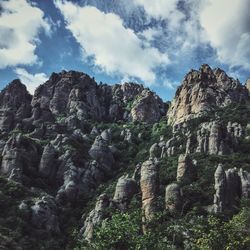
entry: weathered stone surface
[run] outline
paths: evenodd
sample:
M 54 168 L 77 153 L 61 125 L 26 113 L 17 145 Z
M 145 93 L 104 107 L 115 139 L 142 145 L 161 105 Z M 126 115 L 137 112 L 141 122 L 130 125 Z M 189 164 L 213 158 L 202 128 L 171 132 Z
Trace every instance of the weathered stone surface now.
M 133 179 L 128 177 L 128 175 L 126 175 L 119 178 L 117 183 L 113 200 L 121 211 L 125 211 L 127 209 L 130 202 L 134 194 L 138 193 L 138 189 L 136 181 Z
M 199 71 L 195 70 L 191 70 L 185 77 L 181 86 L 177 89 L 175 97 L 171 104 L 167 114 L 169 123 L 174 124 L 181 123 L 185 121 L 199 116 L 203 113 L 217 107 L 224 107 L 233 102 L 238 103 L 242 101 L 246 100 L 248 95 L 246 87 L 242 86 L 238 80 L 235 80 L 227 75 L 223 70 L 217 68 L 213 70 L 206 64 L 202 65 Z
M 171 212 L 172 213 L 176 213 L 181 211 L 182 205 L 182 191 L 179 185 L 180 184 L 175 183 L 171 183 L 173 184 L 169 184 L 166 188 L 165 197 L 165 208 Z
M 40 158 L 40 149 L 39 147 L 33 140 L 26 138 L 20 134 L 16 135 L 11 136 L 6 143 L 6 144 L 2 153 L 2 158 L 1 173 L 9 175 L 13 169 L 20 169 L 20 171 L 26 173 L 24 174 L 28 174 L 30 170 L 31 171 L 36 171 L 37 169 Z
M 31 221 L 33 226 L 37 229 L 42 229 L 46 231 L 44 232 L 51 233 L 60 233 L 59 223 L 58 214 L 58 209 L 55 201 L 53 197 L 51 196 L 43 196 L 42 198 L 37 201 L 36 202 L 31 208 L 32 213 L 32 217 Z
M 84 226 L 82 227 L 81 232 L 86 240 L 89 241 L 92 239 L 93 235 L 94 227 L 101 223 L 104 218 L 105 220 L 106 215 L 106 211 L 105 210 L 109 207 L 110 203 L 110 198 L 105 194 L 101 194 L 96 203 L 95 207 L 89 214 L 84 223 Z
M 190 182 L 194 181 L 197 177 L 197 172 L 196 167 L 189 155 L 181 154 L 179 157 L 178 161 L 177 174 L 177 181 L 182 181 L 190 183 Z
M 242 198 L 249 199 L 250 197 L 250 173 L 248 173 L 248 172 L 241 169 L 240 168 L 239 175 L 241 183 L 241 194 Z
M 135 121 L 140 122 L 155 122 L 159 120 L 166 112 L 166 108 L 165 108 L 164 104 L 160 98 L 149 90 L 143 90 L 139 96 L 138 94 L 138 96 L 133 104 L 131 111 L 132 120 L 135 122 Z
M 3 131 L 8 132 L 16 127 L 17 124 L 22 121 L 22 119 L 29 117 L 31 114 L 31 100 L 32 96 L 27 92 L 26 86 L 21 83 L 20 80 L 13 80 L 9 85 L 0 92 L 0 131 Z
M 34 120 L 42 119 L 47 121 L 51 121 L 51 115 L 56 118 L 64 116 L 67 112 L 66 123 L 69 129 L 73 129 L 75 125 L 80 128 L 85 119 L 91 119 L 95 121 L 105 120 L 106 121 L 115 121 L 124 120 L 128 121 L 132 119 L 138 121 L 144 121 L 149 122 L 159 120 L 166 112 L 166 110 L 161 99 L 150 91 L 145 89 L 142 85 L 131 83 L 117 84 L 112 86 L 104 84 L 98 85 L 94 80 L 94 79 L 83 73 L 74 71 L 63 71 L 59 73 L 53 73 L 48 81 L 38 87 L 32 100 L 33 111 L 33 116 Z M 131 110 L 131 106 L 135 101 L 135 99 L 139 101 L 135 103 L 133 113 Z M 149 112 L 155 117 L 151 118 L 148 113 Z M 153 112 L 156 107 L 156 113 Z
M 43 151 L 39 166 L 39 172 L 42 176 L 53 180 L 55 177 L 58 167 L 57 156 L 58 158 L 58 153 L 57 151 L 52 144 L 50 144 L 50 143 L 46 145 Z
M 214 186 L 215 190 L 214 201 L 214 212 L 216 213 L 220 213 L 224 211 L 226 202 L 226 194 L 227 188 L 226 175 L 223 166 L 220 164 L 219 164 L 215 172 L 214 176 L 215 180 L 215 184 Z
M 158 179 L 159 179 L 158 172 L 158 165 L 156 161 L 152 159 L 149 159 L 142 164 L 141 169 L 141 177 L 140 184 L 142 195 L 142 200 L 143 220 L 145 221 L 150 220 L 154 215 L 156 211 L 156 200 L 158 189 L 158 184 L 159 186 Z
M 223 155 L 233 153 L 239 142 L 239 138 L 240 138 L 244 135 L 244 131 L 241 125 L 242 124 L 228 122 L 227 126 L 217 121 L 207 122 L 201 124 L 198 129 L 196 138 L 197 142 L 196 152 L 199 152 L 207 154 L 214 154 Z
M 223 167 L 220 163 L 216 169 L 215 176 L 215 190 L 216 192 L 214 196 L 214 213 L 221 213 L 227 210 L 235 210 L 239 207 L 239 203 L 241 198 L 249 198 L 250 190 L 250 175 L 247 171 L 243 171 L 242 169 L 238 170 L 234 168 L 224 171 Z
M 106 142 L 101 136 L 97 136 L 94 142 L 89 151 L 90 156 L 94 159 L 101 164 L 106 166 L 111 169 L 114 165 L 114 159 L 112 154 Z

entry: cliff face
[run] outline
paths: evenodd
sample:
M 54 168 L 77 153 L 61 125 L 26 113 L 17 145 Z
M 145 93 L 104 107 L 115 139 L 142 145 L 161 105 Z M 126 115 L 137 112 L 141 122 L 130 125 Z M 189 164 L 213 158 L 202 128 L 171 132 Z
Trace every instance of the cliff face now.
M 112 122 L 120 120 L 127 121 L 137 121 L 154 122 L 159 120 L 166 113 L 166 109 L 162 101 L 159 97 L 149 90 L 145 90 L 142 85 L 131 83 L 117 84 L 112 86 L 103 84 L 98 85 L 94 80 L 87 75 L 83 73 L 72 71 L 68 72 L 64 71 L 58 74 L 53 73 L 48 81 L 37 89 L 32 100 L 33 114 L 39 113 L 40 116 L 49 119 L 49 113 L 53 116 L 64 115 L 73 116 L 80 121 L 88 120 L 101 121 L 108 121 Z M 156 116 L 152 114 L 156 112 Z
M 225 107 L 232 103 L 240 103 L 246 101 L 248 96 L 248 92 L 245 86 L 241 85 L 239 81 L 234 79 L 230 77 L 222 70 L 218 68 L 213 70 L 206 64 L 201 66 L 200 70 L 191 70 L 185 77 L 183 81 L 181 86 L 177 89 L 176 94 L 172 102 L 167 115 L 169 124 L 178 124 L 183 122 L 200 116 L 206 112 L 213 110 L 217 108 Z
M 86 249 L 169 249 L 183 249 L 196 248 L 196 242 L 201 242 L 200 234 L 195 236 L 192 227 L 197 224 L 203 235 L 207 235 L 207 228 L 202 229 L 213 213 L 231 216 L 240 211 L 250 196 L 250 110 L 248 89 L 219 69 L 212 70 L 208 65 L 203 65 L 200 70 L 188 73 L 177 92 L 166 117 L 166 105 L 156 94 L 141 85 L 133 83 L 110 85 L 96 83 L 94 79 L 83 73 L 74 71 L 53 73 L 48 81 L 38 87 L 33 97 L 28 93 L 25 86 L 17 79 L 0 92 L 0 155 L 0 223 L 1 249 L 67 249 Z M 240 233 L 245 237 L 245 230 Z M 148 235 L 155 238 L 147 239 Z M 240 249 L 248 249 L 244 246 Z

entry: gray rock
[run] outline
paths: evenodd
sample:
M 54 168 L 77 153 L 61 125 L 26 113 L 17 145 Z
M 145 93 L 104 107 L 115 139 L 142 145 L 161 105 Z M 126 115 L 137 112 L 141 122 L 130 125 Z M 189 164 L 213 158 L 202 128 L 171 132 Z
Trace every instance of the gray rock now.
M 248 173 L 248 172 L 241 169 L 239 171 L 239 175 L 241 183 L 241 197 L 247 199 L 249 199 L 250 197 L 250 173 Z
M 13 169 L 20 169 L 20 171 L 23 171 L 28 172 L 32 169 L 36 171 L 40 159 L 39 154 L 40 156 L 40 146 L 38 145 L 32 140 L 23 136 L 21 135 L 23 134 L 17 134 L 19 135 L 14 135 L 10 137 L 6 144 L 2 153 L 2 158 L 1 173 L 4 174 L 9 175 Z
M 94 142 L 89 151 L 89 155 L 98 162 L 103 165 L 110 169 L 112 169 L 113 166 L 114 168 L 114 159 L 112 154 L 106 142 L 106 141 L 103 140 L 101 136 L 97 136 Z
M 194 181 L 197 177 L 197 172 L 196 167 L 194 163 L 190 157 L 189 155 L 181 154 L 179 157 L 178 161 L 177 176 L 177 181 L 182 181 L 190 183 L 190 182 Z
M 179 185 L 180 184 L 175 183 L 171 183 L 173 184 L 169 184 L 166 188 L 165 197 L 165 208 L 170 211 L 170 212 L 175 214 L 176 213 L 180 212 L 182 208 L 182 191 Z
M 43 196 L 41 199 L 37 200 L 33 206 L 31 208 L 32 213 L 32 217 L 31 221 L 33 226 L 38 229 L 42 229 L 48 233 L 60 233 L 58 217 L 58 209 L 55 201 L 53 197 L 49 196 Z
M 58 153 L 57 151 L 52 144 L 48 143 L 44 148 L 43 152 L 39 166 L 39 172 L 42 176 L 53 180 L 55 177 L 58 167 L 57 156 L 58 158 Z
M 214 201 L 214 212 L 217 213 L 221 213 L 224 211 L 226 202 L 226 196 L 227 186 L 226 175 L 223 166 L 220 164 L 219 164 L 215 172 L 214 176 L 215 180 L 215 184 L 214 186 L 215 190 Z
M 94 228 L 103 221 L 106 217 L 106 209 L 109 207 L 110 203 L 110 198 L 105 194 L 101 194 L 96 203 L 95 207 L 89 214 L 84 223 L 84 225 L 81 230 L 81 234 L 82 233 L 85 240 L 90 241 L 92 241 L 91 240 L 93 236 Z
M 121 211 L 125 211 L 127 209 L 130 202 L 134 194 L 138 193 L 138 189 L 136 181 L 133 179 L 128 177 L 128 175 L 126 175 L 119 178 L 117 183 L 113 200 Z
M 25 85 L 23 85 L 18 79 L 12 81 L 9 85 L 0 92 L 0 131 L 4 132 L 8 132 L 15 128 L 18 123 L 19 123 L 25 118 L 29 117 L 31 114 L 31 99 L 32 97 L 28 92 Z

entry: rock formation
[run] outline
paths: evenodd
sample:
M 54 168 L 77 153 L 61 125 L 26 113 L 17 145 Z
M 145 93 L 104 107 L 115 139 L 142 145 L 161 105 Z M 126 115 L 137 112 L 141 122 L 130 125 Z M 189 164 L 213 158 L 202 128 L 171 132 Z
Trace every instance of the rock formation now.
M 92 239 L 94 230 L 94 227 L 101 223 L 104 218 L 105 220 L 106 214 L 106 209 L 109 207 L 110 203 L 110 198 L 105 194 L 101 194 L 96 203 L 95 207 L 89 214 L 84 223 L 84 225 L 81 230 L 81 232 L 86 240 L 89 241 Z
M 178 161 L 177 174 L 177 178 L 176 176 L 177 181 L 182 181 L 186 183 L 189 183 L 193 181 L 197 178 L 197 172 L 196 167 L 192 159 L 187 155 L 181 154 L 179 157 Z
M 166 188 L 165 195 L 165 208 L 170 211 L 170 212 L 174 214 L 180 212 L 182 207 L 182 191 L 179 185 L 180 184 L 175 183 L 171 183 L 173 184 L 169 184 Z
M 113 200 L 121 211 L 125 211 L 127 209 L 130 202 L 134 194 L 138 192 L 138 189 L 136 181 L 134 179 L 130 178 L 127 175 L 125 176 L 120 177 L 117 183 Z
M 25 85 L 24 85 L 18 80 L 13 80 L 9 85 L 0 92 L 0 131 L 4 132 L 2 131 L 8 132 L 15 128 L 18 123 L 22 123 L 20 122 L 25 118 L 29 117 L 31 114 L 31 101 L 32 97 L 28 92 Z
M 158 189 L 158 184 L 159 186 L 158 179 L 158 166 L 156 161 L 152 159 L 149 159 L 142 164 L 141 169 L 141 175 L 140 184 L 142 195 L 142 203 L 143 217 L 143 221 L 150 221 L 153 217 L 156 211 L 156 200 Z
M 227 210 L 236 210 L 239 206 L 239 202 L 241 198 L 249 198 L 250 188 L 250 180 L 248 171 L 243 171 L 242 169 L 238 170 L 236 168 L 225 170 L 221 164 L 219 164 L 215 172 L 215 183 L 214 187 L 216 192 L 214 196 L 214 209 L 213 209 L 215 213 L 221 213 Z
M 167 116 L 170 124 L 176 124 L 181 123 L 187 120 L 200 116 L 207 111 L 211 110 L 215 108 L 224 107 L 232 103 L 237 103 L 242 102 L 246 100 L 248 95 L 247 90 L 244 86 L 242 86 L 238 80 L 235 80 L 227 75 L 224 71 L 218 68 L 212 70 L 208 65 L 204 64 L 199 70 L 191 70 L 185 77 L 183 81 L 181 86 L 177 89 L 175 97 L 170 106 Z

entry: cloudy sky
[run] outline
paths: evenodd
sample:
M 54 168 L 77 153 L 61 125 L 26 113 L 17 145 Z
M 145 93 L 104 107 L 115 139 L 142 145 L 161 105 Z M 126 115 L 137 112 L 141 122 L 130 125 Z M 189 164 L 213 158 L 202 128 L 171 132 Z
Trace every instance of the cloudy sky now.
M 250 75 L 250 16 L 248 12 L 250 5 L 250 0 L 115 0 L 83 0 L 79 1 L 61 0 L 42 1 L 36 0 L 0 0 L 0 87 L 2 88 L 14 78 L 20 78 L 27 86 L 30 92 L 47 79 L 52 72 L 58 72 L 62 70 L 79 70 L 94 76 L 96 80 L 112 84 L 127 81 L 134 81 L 142 83 L 155 91 L 165 100 L 172 99 L 176 88 L 181 82 L 185 74 L 192 68 L 197 69 L 202 63 L 209 63 L 213 68 L 220 67 L 233 77 L 238 78 L 243 84 Z

